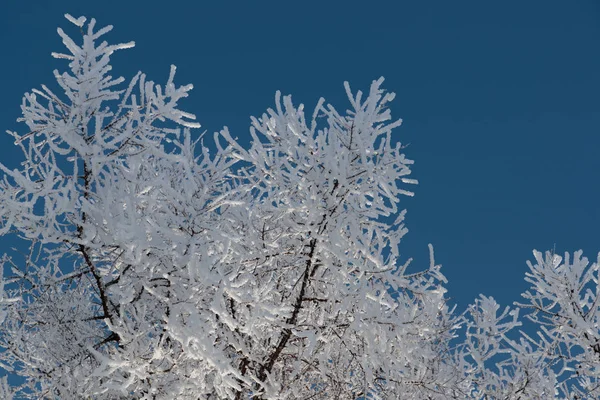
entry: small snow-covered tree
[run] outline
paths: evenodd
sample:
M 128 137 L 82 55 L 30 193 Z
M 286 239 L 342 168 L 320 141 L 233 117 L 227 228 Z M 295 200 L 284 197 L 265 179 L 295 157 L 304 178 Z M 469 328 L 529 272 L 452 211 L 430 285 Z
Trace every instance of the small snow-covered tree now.
M 54 71 L 61 94 L 45 86 L 24 96 L 22 111 L 27 133 L 10 132 L 25 158 L 20 168 L 12 170 L 1 164 L 0 207 L 1 233 L 25 240 L 24 256 L 4 256 L 5 277 L 0 285 L 0 365 L 26 381 L 12 390 L 3 380 L 0 393 L 28 398 L 97 399 L 497 399 L 597 398 L 598 394 L 598 263 L 591 266 L 577 254 L 574 263 L 543 260 L 539 254 L 528 276 L 533 289 L 525 294 L 530 319 L 541 326 L 540 337 L 515 339 L 510 332 L 519 325 L 519 309 L 500 311 L 498 303 L 484 295 L 460 315 L 446 305 L 443 275 L 431 256 L 430 266 L 417 273 L 407 273 L 408 262 L 400 262 L 399 244 L 406 231 L 398 204 L 401 195 L 410 195 L 410 164 L 392 133 L 401 123 L 392 119 L 388 106 L 394 95 L 381 90 L 382 79 L 374 82 L 365 96 L 345 85 L 351 108 L 343 114 L 321 100 L 308 115 L 288 97 L 277 95 L 275 108 L 252 120 L 250 147 L 244 148 L 224 128 L 209 146 L 194 138 L 195 116 L 178 108 L 193 86 L 176 86 L 173 66 L 164 87 L 138 73 L 126 86 L 123 79 L 110 77 L 112 53 L 134 44 L 110 45 L 98 40 L 112 28 L 96 29 L 94 19 L 66 17 L 84 33 L 80 44 L 58 29 L 68 54 L 53 54 L 70 62 L 67 72 Z

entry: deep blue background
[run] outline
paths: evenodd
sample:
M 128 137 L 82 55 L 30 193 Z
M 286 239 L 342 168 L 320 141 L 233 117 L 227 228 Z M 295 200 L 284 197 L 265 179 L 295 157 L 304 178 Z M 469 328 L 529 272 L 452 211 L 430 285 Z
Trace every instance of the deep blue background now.
M 295 101 L 305 103 L 309 110 L 322 95 L 342 111 L 347 105 L 342 84 L 347 79 L 354 88 L 367 89 L 371 81 L 383 75 L 386 79 L 384 87 L 398 94 L 391 111 L 405 123 L 396 133 L 403 143 L 411 143 L 405 153 L 416 162 L 412 176 L 420 181 L 415 198 L 402 200 L 408 209 L 407 224 L 410 231 L 401 248 L 405 257 L 414 257 L 416 266 L 428 265 L 427 243 L 431 242 L 449 280 L 449 294 L 462 308 L 480 293 L 489 294 L 504 304 L 512 304 L 527 287 L 523 279 L 532 249 L 583 250 L 593 260 L 600 249 L 599 233 L 600 111 L 600 4 L 597 0 L 413 1 L 376 2 L 338 1 L 207 2 L 203 1 L 23 1 L 4 0 L 0 6 L 0 48 L 2 52 L 0 111 L 0 128 L 24 131 L 28 128 L 13 121 L 20 115 L 21 94 L 44 83 L 56 88 L 51 70 L 66 67 L 66 62 L 50 58 L 50 52 L 63 50 L 55 27 L 62 26 L 72 37 L 78 37 L 77 29 L 62 17 L 65 12 L 97 18 L 99 27 L 112 23 L 116 29 L 106 37 L 113 42 L 136 40 L 136 48 L 114 54 L 115 75 L 130 77 L 140 69 L 157 82 L 166 82 L 170 64 L 178 65 L 177 83 L 194 83 L 195 89 L 182 108 L 195 113 L 209 134 L 227 124 L 235 137 L 247 138 L 250 115 L 258 115 L 273 104 L 275 90 L 293 94 Z M 0 139 L 0 161 L 14 167 L 19 160 L 7 134 Z M 0 250 L 9 250 L 6 241 Z

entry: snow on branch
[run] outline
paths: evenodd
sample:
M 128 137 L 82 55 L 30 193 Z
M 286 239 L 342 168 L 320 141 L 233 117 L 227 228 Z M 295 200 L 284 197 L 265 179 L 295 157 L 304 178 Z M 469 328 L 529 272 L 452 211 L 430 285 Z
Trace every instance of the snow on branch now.
M 66 53 L 51 53 L 69 65 L 55 72 L 56 88 L 44 85 L 24 95 L 22 110 L 23 133 L 9 131 L 22 154 L 22 166 L 12 170 L 0 163 L 0 235 L 12 235 L 26 241 L 30 250 L 14 258 L 4 257 L 4 277 L 0 282 L 0 366 L 23 379 L 24 385 L 13 387 L 0 380 L 0 397 L 83 399 L 353 399 L 503 399 L 598 398 L 600 350 L 598 262 L 591 264 L 578 251 L 573 257 L 536 253 L 525 279 L 532 285 L 519 308 L 501 307 L 493 298 L 482 295 L 461 314 L 448 304 L 446 280 L 430 246 L 430 266 L 408 273 L 410 261 L 399 250 L 406 231 L 401 197 L 412 196 L 411 164 L 397 135 L 402 120 L 392 118 L 390 107 L 395 95 L 382 89 L 383 78 L 373 81 L 367 92 L 353 92 L 348 83 L 343 83 L 351 108 L 343 112 L 321 99 L 306 117 L 304 106 L 277 92 L 274 107 L 250 121 L 251 145 L 243 146 L 224 127 L 209 145 L 192 135 L 199 126 L 194 115 L 179 107 L 193 86 L 175 84 L 176 68 L 171 65 L 166 84 L 157 84 L 141 72 L 129 80 L 112 76 L 111 58 L 116 50 L 131 48 L 134 42 L 112 45 L 100 40 L 112 27 L 96 29 L 96 20 L 64 15 L 82 33 L 76 40 L 59 28 Z M 525 319 L 539 328 L 536 337 L 517 331 Z

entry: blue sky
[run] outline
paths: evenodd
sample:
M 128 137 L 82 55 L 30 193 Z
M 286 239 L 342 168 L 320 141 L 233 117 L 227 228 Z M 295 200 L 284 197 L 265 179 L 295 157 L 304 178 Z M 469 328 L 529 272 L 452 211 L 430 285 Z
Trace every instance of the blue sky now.
M 114 55 L 114 74 L 130 77 L 140 69 L 159 83 L 167 80 L 170 63 L 178 66 L 178 83 L 193 83 L 195 88 L 184 109 L 196 113 L 205 130 L 212 132 L 226 125 L 243 140 L 248 137 L 249 116 L 259 114 L 273 104 L 276 89 L 311 108 L 321 95 L 342 110 L 347 105 L 342 84 L 347 79 L 355 89 L 367 89 L 372 80 L 384 75 L 386 88 L 398 94 L 391 112 L 405 121 L 396 134 L 403 143 L 410 143 L 405 153 L 416 162 L 412 176 L 420 181 L 414 198 L 405 200 L 409 233 L 402 245 L 403 256 L 414 257 L 416 267 L 428 265 L 427 242 L 434 245 L 438 262 L 443 264 L 451 296 L 462 308 L 481 292 L 493 296 L 503 304 L 512 304 L 527 287 L 523 279 L 533 249 L 545 250 L 555 248 L 560 252 L 582 249 L 593 260 L 600 249 L 600 188 L 597 177 L 600 170 L 600 3 L 594 0 L 559 1 L 549 0 L 462 1 L 278 2 L 135 1 L 3 1 L 0 10 L 0 45 L 2 57 L 1 131 L 27 128 L 16 123 L 23 93 L 42 84 L 54 85 L 52 69 L 66 67 L 64 62 L 51 59 L 50 52 L 63 50 L 55 28 L 60 25 L 75 36 L 77 31 L 61 15 L 96 17 L 99 25 L 113 24 L 116 29 L 107 37 L 114 42 L 134 40 L 137 48 Z M 9 166 L 18 163 L 9 135 L 1 135 L 0 159 Z

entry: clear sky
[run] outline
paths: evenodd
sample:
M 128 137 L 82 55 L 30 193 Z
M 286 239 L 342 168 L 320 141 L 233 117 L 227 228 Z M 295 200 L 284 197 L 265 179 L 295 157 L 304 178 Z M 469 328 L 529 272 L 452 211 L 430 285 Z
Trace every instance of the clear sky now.
M 414 198 L 405 200 L 409 233 L 402 245 L 404 257 L 414 257 L 416 267 L 428 265 L 427 243 L 434 244 L 437 259 L 449 280 L 449 294 L 462 308 L 481 292 L 493 296 L 503 304 L 512 304 L 527 287 L 523 279 L 533 249 L 582 250 L 593 260 L 600 249 L 600 186 L 598 180 L 600 166 L 600 4 L 597 0 L 411 1 L 189 1 L 119 0 L 81 1 L 3 0 L 0 9 L 0 47 L 2 54 L 0 110 L 0 129 L 27 129 L 16 123 L 23 92 L 46 83 L 55 88 L 51 70 L 66 67 L 66 63 L 50 58 L 50 52 L 63 50 L 55 28 L 60 25 L 75 37 L 78 31 L 62 17 L 63 13 L 97 18 L 99 25 L 114 24 L 115 29 L 107 38 L 114 42 L 136 40 L 137 47 L 114 55 L 114 73 L 129 78 L 139 69 L 158 82 L 166 82 L 170 64 L 178 65 L 178 83 L 194 83 L 195 89 L 183 108 L 195 114 L 210 133 L 225 125 L 243 141 L 248 137 L 249 116 L 259 114 L 273 104 L 276 89 L 311 108 L 321 95 L 342 110 L 347 105 L 342 84 L 347 79 L 354 88 L 367 89 L 372 80 L 384 75 L 384 87 L 398 94 L 391 112 L 405 121 L 397 134 L 402 143 L 410 143 L 405 153 L 416 162 L 412 176 L 420 181 Z M 9 135 L 1 135 L 0 159 L 11 166 L 17 162 Z

